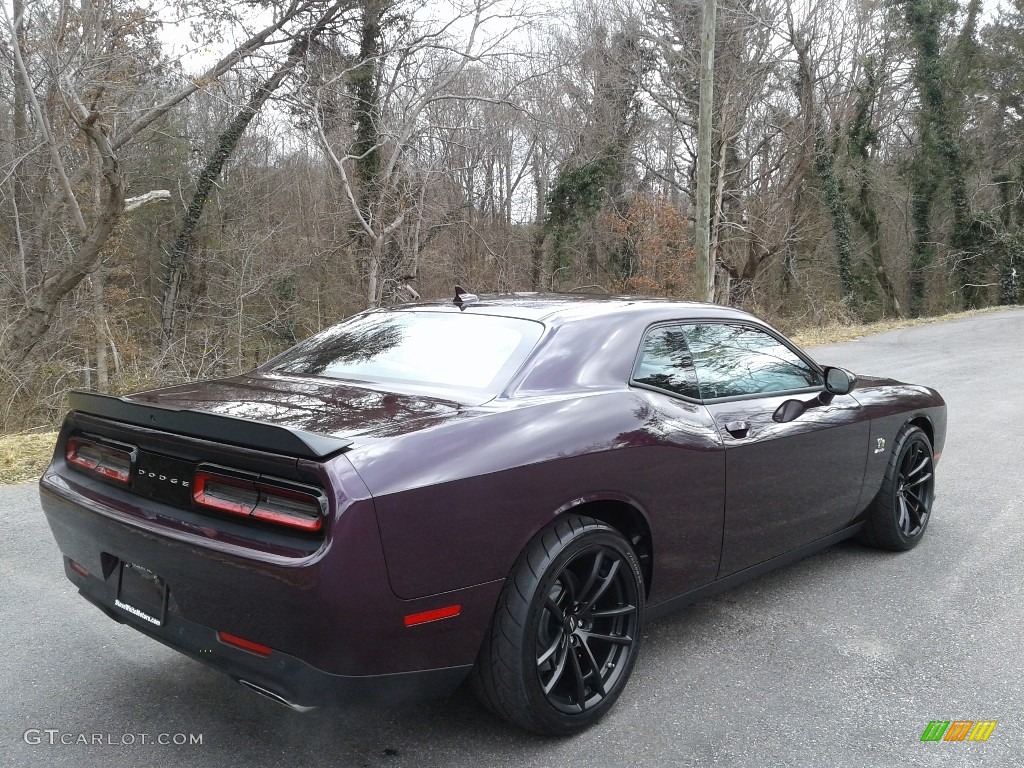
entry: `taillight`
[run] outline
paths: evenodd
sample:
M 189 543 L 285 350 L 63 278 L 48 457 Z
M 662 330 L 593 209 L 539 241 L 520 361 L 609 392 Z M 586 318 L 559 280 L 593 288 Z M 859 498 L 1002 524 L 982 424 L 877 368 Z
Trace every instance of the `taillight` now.
M 198 506 L 234 515 L 249 516 L 258 500 L 259 495 L 255 488 L 255 481 L 200 471 L 195 474 L 193 482 L 193 499 Z
M 286 486 L 263 476 L 246 477 L 229 475 L 207 470 L 198 470 L 195 475 L 193 483 L 193 500 L 199 507 L 237 516 L 246 517 L 307 532 L 316 532 L 321 529 L 327 506 L 326 499 L 317 489 L 311 488 Z
M 307 493 L 293 491 L 286 489 L 272 489 L 258 484 L 260 492 L 259 501 L 252 511 L 252 517 L 263 521 L 297 528 L 307 531 L 318 531 L 322 524 L 322 505 L 320 499 Z
M 75 436 L 68 439 L 65 450 L 65 459 L 74 467 L 120 484 L 129 485 L 131 477 L 131 471 L 136 451 L 132 446 L 120 444 L 114 445 L 106 442 L 102 442 Z

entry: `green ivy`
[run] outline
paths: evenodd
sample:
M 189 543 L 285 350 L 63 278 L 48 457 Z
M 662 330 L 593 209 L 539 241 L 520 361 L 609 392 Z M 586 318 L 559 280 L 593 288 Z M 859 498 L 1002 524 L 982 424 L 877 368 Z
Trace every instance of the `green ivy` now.
M 894 6 L 902 10 L 915 54 L 914 78 L 921 102 L 917 118 L 919 144 L 917 154 L 910 166 L 915 243 L 911 259 L 910 290 L 910 310 L 915 316 L 923 310 L 925 286 L 925 271 L 934 258 L 931 216 L 936 194 L 943 183 L 948 183 L 953 217 L 951 245 L 964 252 L 970 238 L 971 214 L 966 181 L 967 164 L 955 128 L 957 97 L 956 86 L 964 75 L 954 77 L 954 69 L 968 70 L 973 52 L 973 30 L 965 30 L 967 36 L 950 52 L 944 51 L 943 31 L 955 18 L 961 7 L 953 0 L 895 0 Z M 967 264 L 970 260 L 960 259 L 957 264 Z M 957 280 L 963 280 L 965 274 L 957 273 Z
M 836 170 L 835 155 L 825 142 L 820 130 L 815 139 L 814 167 L 822 186 L 825 197 L 825 203 L 832 217 L 836 241 L 838 269 L 843 298 L 850 299 L 854 296 L 854 281 L 851 267 L 852 257 L 852 238 L 846 204 L 843 199 L 841 186 Z
M 619 165 L 615 158 L 617 153 L 608 152 L 596 160 L 582 165 L 566 165 L 561 168 L 553 185 L 547 196 L 547 216 L 544 229 L 552 238 L 552 264 L 556 269 L 566 265 L 567 259 L 566 246 L 578 235 L 581 224 L 595 215 L 602 207 L 605 201 L 608 188 L 620 172 Z

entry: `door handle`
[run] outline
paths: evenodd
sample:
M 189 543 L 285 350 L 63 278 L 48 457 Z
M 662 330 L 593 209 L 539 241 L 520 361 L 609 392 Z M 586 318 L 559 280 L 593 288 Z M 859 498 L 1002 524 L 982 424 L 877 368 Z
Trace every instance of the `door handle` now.
M 737 438 L 744 438 L 747 436 L 750 426 L 749 422 L 741 420 L 742 421 L 733 421 L 725 423 L 725 429 L 733 436 Z

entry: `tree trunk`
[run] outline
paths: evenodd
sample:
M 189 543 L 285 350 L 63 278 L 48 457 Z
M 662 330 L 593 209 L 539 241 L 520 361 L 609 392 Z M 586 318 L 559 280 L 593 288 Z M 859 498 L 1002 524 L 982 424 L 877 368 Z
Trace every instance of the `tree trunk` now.
M 0 349 L 0 362 L 12 367 L 21 362 L 36 346 L 49 328 L 60 301 L 70 292 L 96 267 L 107 240 L 120 219 L 124 203 L 124 187 L 114 155 L 104 153 L 103 175 L 106 192 L 101 209 L 93 226 L 69 263 L 46 274 L 39 289 L 31 295 L 25 309 L 10 326 Z
M 380 293 L 379 277 L 383 256 L 384 236 L 378 236 L 373 240 L 369 260 L 367 266 L 367 285 L 366 304 L 367 308 L 374 308 L 379 306 L 380 302 L 379 291 Z
M 531 247 L 530 276 L 531 290 L 538 291 L 542 290 L 544 258 L 544 244 L 546 236 L 545 220 L 546 214 L 547 185 L 543 175 L 542 168 L 541 147 L 535 150 L 533 162 L 533 172 L 536 200 L 535 209 L 534 230 Z
M 356 175 L 359 185 L 360 204 L 363 210 L 372 210 L 376 197 L 375 190 L 380 172 L 380 155 L 378 125 L 379 102 L 378 65 L 382 32 L 381 25 L 383 15 L 388 6 L 388 0 L 364 0 L 362 23 L 360 33 L 359 64 L 350 76 L 355 105 L 353 111 L 356 132 L 354 147 Z
M 717 0 L 704 0 L 701 35 L 699 87 L 698 151 L 697 153 L 695 233 L 696 239 L 696 276 L 697 300 L 710 302 L 714 300 L 714 266 L 711 262 L 710 246 L 712 137 L 713 125 L 714 58 Z
M 15 165 L 13 182 L 14 226 L 19 256 L 19 275 L 22 293 L 28 295 L 28 272 L 31 267 L 28 261 L 28 255 L 36 251 L 26 243 L 27 233 L 21 228 L 21 217 L 27 214 L 30 209 L 29 198 L 26 187 L 27 183 L 26 167 L 23 159 L 29 147 L 29 133 L 27 117 L 28 101 L 26 86 L 22 78 L 18 76 L 12 59 L 11 72 L 14 86 L 12 115 Z M 16 26 L 15 33 L 20 49 L 26 51 L 27 42 L 24 21 L 24 0 L 13 0 L 13 14 Z
M 92 311 L 94 326 L 94 338 L 96 378 L 96 390 L 104 393 L 109 390 L 109 376 L 108 367 L 106 317 L 102 273 L 102 269 L 97 269 L 88 281 L 92 302 Z
M 911 258 L 909 281 L 909 310 L 912 317 L 920 317 L 924 310 L 925 290 L 925 271 L 931 264 L 934 254 L 931 230 L 931 212 L 934 194 L 938 185 L 925 170 L 918 168 L 912 183 L 911 213 L 914 230 L 914 240 Z
M 802 29 L 797 29 L 791 16 L 788 20 L 791 40 L 798 59 L 798 72 L 796 84 L 797 95 L 801 106 L 806 134 L 805 139 L 812 149 L 814 170 L 817 176 L 831 220 L 835 241 L 840 292 L 843 300 L 849 301 L 853 298 L 852 251 L 851 235 L 846 205 L 843 200 L 841 187 L 836 170 L 835 153 L 830 145 L 825 119 L 816 103 L 814 92 L 815 66 L 810 57 L 810 39 Z
M 848 130 L 850 156 L 859 178 L 859 189 L 857 197 L 849 204 L 854 219 L 868 237 L 869 252 L 875 278 L 882 293 L 882 313 L 886 316 L 891 308 L 895 316 L 902 317 L 903 313 L 896 290 L 887 272 L 882 244 L 881 220 L 873 195 L 869 170 L 871 159 L 870 148 L 878 143 L 878 135 L 872 124 L 876 100 L 880 85 L 874 63 L 869 60 L 864 63 L 864 84 L 860 86 L 854 115 Z
M 0 342 L 0 366 L 17 367 L 38 344 L 48 330 L 60 302 L 98 265 L 104 246 L 124 213 L 125 187 L 120 176 L 116 151 L 138 137 L 141 131 L 205 85 L 215 80 L 266 44 L 271 36 L 297 15 L 306 12 L 315 0 L 307 0 L 292 6 L 271 25 L 242 43 L 206 73 L 167 99 L 149 109 L 115 137 L 108 137 L 101 126 L 114 116 L 91 111 L 74 91 L 61 93 L 74 121 L 88 142 L 92 142 L 102 157 L 105 196 L 90 225 L 84 220 L 72 187 L 88 176 L 83 167 L 78 169 L 72 178 L 67 178 L 63 160 L 52 134 L 49 118 L 59 102 L 56 77 L 49 80 L 49 100 L 45 111 L 37 104 L 32 91 L 27 85 L 23 92 L 37 117 L 40 132 L 46 140 L 59 185 L 52 185 L 58 190 L 45 206 L 40 219 L 46 221 L 64 207 L 68 207 L 81 239 L 69 248 L 73 252 L 68 262 L 48 270 L 26 298 L 24 308 L 8 327 Z M 11 37 L 15 65 L 24 80 L 30 79 L 20 49 L 18 35 Z M 335 17 L 342 7 L 340 0 L 328 10 Z M 37 249 L 31 249 L 27 256 L 34 257 Z
M 882 313 L 887 314 L 890 308 L 897 317 L 902 317 L 903 313 L 895 287 L 888 275 L 883 254 L 880 218 L 871 198 L 869 182 L 864 178 L 861 184 L 858 200 L 854 210 L 858 223 L 867 235 L 869 242 L 869 252 L 875 277 L 882 292 L 883 298 Z
M 710 224 L 708 254 L 708 267 L 711 272 L 711 302 L 715 299 L 714 295 L 715 271 L 718 260 L 719 238 L 724 211 L 725 180 L 729 145 L 729 141 L 723 138 L 721 145 L 718 162 L 718 171 L 715 184 L 714 201 L 712 208 L 712 219 Z M 727 304 L 730 289 L 726 288 Z
M 953 220 L 950 241 L 955 249 L 965 249 L 970 239 L 971 214 L 966 182 L 964 154 L 961 149 L 957 126 L 961 104 L 966 94 L 967 78 L 974 54 L 974 27 L 981 4 L 974 0 L 969 4 L 967 19 L 960 38 L 950 53 L 943 50 L 943 29 L 955 15 L 956 5 L 907 0 L 903 9 L 915 55 L 914 79 L 921 101 L 918 113 L 919 148 L 912 172 L 912 212 L 915 234 L 911 271 L 910 312 L 916 316 L 923 312 L 925 295 L 925 270 L 931 263 L 934 251 L 930 219 L 934 195 L 945 175 L 950 185 Z M 959 254 L 952 276 L 962 283 L 969 282 L 970 253 Z
M 182 224 L 167 260 L 161 302 L 161 327 L 165 339 L 171 339 L 181 284 L 184 273 L 186 261 L 200 219 L 215 183 L 226 163 L 230 159 L 246 129 L 270 97 L 280 86 L 305 56 L 310 43 L 323 32 L 327 24 L 336 14 L 336 5 L 334 10 L 320 19 L 315 27 L 294 42 L 289 51 L 287 59 L 270 78 L 262 84 L 219 136 L 213 153 L 197 179 L 196 188 Z

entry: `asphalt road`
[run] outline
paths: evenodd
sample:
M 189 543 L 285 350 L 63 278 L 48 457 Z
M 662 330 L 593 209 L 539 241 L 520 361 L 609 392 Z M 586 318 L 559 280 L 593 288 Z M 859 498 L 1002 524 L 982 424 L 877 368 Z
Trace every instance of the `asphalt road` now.
M 645 647 L 630 685 L 611 714 L 598 727 L 569 740 L 546 740 L 521 734 L 483 712 L 465 690 L 445 701 L 383 709 L 294 713 L 250 693 L 214 672 L 110 620 L 77 596 L 62 575 L 59 555 L 43 519 L 33 484 L 0 488 L 0 766 L 303 766 L 678 766 L 1018 766 L 1024 746 L 1024 612 L 1021 607 L 1024 537 L 1018 519 L 1024 488 L 1024 310 L 1012 310 L 939 325 L 895 331 L 860 341 L 812 350 L 818 361 L 937 386 L 949 403 L 948 442 L 938 469 L 937 500 L 925 541 L 910 553 L 890 555 L 846 543 L 648 626 Z M 921 743 L 920 736 L 930 720 L 998 720 L 986 743 Z M 163 740 L 201 738 L 201 744 L 160 745 Z

